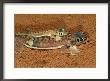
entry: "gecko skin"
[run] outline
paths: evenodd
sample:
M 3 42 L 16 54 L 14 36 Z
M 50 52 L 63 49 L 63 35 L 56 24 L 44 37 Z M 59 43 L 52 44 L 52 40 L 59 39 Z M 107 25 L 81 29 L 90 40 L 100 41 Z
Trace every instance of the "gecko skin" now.
M 79 45 L 83 43 L 87 38 L 84 34 L 83 32 L 77 32 L 73 33 L 65 32 L 64 29 L 59 29 L 57 30 L 51 30 L 41 33 L 43 32 L 37 33 L 33 33 L 29 34 L 21 33 L 15 34 L 18 35 L 26 35 L 28 38 L 25 43 L 25 46 L 29 47 L 27 48 L 40 49 L 65 49 L 63 50 L 68 49 L 70 54 L 72 55 L 76 55 L 74 54 L 79 52 L 79 49 L 77 49 L 77 45 Z

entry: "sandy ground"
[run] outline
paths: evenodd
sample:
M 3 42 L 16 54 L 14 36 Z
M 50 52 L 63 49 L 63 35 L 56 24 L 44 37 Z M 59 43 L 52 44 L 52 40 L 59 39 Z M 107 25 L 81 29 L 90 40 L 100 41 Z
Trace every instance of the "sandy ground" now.
M 88 39 L 88 41 L 84 44 L 80 45 L 78 48 L 80 49 L 80 53 L 77 53 L 79 54 L 73 56 L 69 54 L 65 53 L 66 54 L 61 54 L 59 49 L 53 50 L 35 50 L 28 48 L 23 45 L 25 41 L 23 38 L 19 37 L 15 37 L 15 60 L 15 68 L 95 68 L 96 66 L 96 15 L 94 14 L 44 14 L 32 14 L 28 15 L 24 14 L 16 14 L 15 17 L 15 33 L 20 32 L 30 32 L 45 31 L 49 29 L 56 29 L 60 27 L 65 27 L 66 30 L 70 32 L 82 31 L 87 33 Z

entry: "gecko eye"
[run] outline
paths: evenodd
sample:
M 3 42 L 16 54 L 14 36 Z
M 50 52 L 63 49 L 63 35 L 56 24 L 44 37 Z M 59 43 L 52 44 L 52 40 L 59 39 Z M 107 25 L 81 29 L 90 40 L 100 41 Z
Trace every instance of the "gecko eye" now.
M 86 40 L 86 37 L 84 33 L 82 32 L 75 32 L 74 34 L 76 37 L 76 41 L 78 42 L 82 42 Z
M 79 40 L 81 39 L 77 39 L 77 42 L 81 41 Z
M 63 33 L 61 32 L 58 34 L 61 36 L 63 36 Z
M 64 34 L 60 33 L 61 36 Z
M 78 36 L 76 39 L 77 42 L 81 42 L 81 40 Z
M 64 36 L 64 32 L 65 32 L 64 28 L 60 28 L 58 31 L 58 35 L 60 36 Z

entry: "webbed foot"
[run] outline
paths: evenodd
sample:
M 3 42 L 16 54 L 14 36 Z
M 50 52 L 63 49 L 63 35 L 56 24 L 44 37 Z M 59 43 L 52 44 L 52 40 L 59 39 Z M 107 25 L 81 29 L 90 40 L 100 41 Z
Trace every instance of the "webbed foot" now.
M 70 46 L 69 51 L 71 55 L 75 55 L 80 52 L 78 48 L 74 45 L 75 46 Z

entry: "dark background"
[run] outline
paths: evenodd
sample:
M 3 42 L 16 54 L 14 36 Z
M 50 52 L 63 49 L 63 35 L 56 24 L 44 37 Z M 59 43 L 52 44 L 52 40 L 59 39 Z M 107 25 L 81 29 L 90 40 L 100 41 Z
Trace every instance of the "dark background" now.
M 17 3 L 15 2 L 19 3 L 21 2 L 24 3 L 34 3 L 32 2 L 36 3 L 34 2 L 39 3 L 107 3 L 109 1 L 107 0 L 3 0 L 4 2 L 11 3 L 9 2 Z

